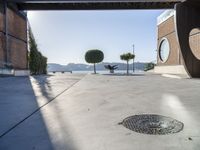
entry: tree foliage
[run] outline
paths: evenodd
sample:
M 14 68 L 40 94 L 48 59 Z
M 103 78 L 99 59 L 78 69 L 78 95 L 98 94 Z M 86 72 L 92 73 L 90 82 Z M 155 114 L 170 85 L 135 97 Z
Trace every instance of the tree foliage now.
M 97 49 L 93 49 L 95 50 L 88 50 L 85 55 L 85 58 L 86 62 L 91 63 L 98 63 L 103 61 L 104 57 L 104 55 L 102 51 Z
M 154 69 L 155 64 L 152 62 L 148 63 L 145 65 L 145 67 L 144 71 L 148 71 L 149 70 Z
M 94 72 L 96 75 L 96 68 L 95 64 L 103 61 L 104 57 L 104 55 L 102 51 L 97 49 L 91 49 L 93 50 L 88 50 L 85 55 L 85 59 L 87 63 L 91 63 L 94 64 Z
M 129 61 L 130 60 L 135 58 L 135 55 L 130 53 L 125 53 L 121 55 L 120 56 L 121 60 Z
M 44 56 L 42 54 L 38 49 L 38 47 L 36 41 L 32 32 L 30 28 L 29 29 L 29 50 L 30 48 L 29 57 L 29 67 L 31 74 L 37 75 L 42 74 L 46 74 L 47 72 L 47 58 Z
M 135 55 L 130 53 L 125 53 L 121 55 L 120 54 L 120 59 L 123 60 L 127 61 L 127 74 L 129 74 L 129 62 L 130 60 L 135 58 Z

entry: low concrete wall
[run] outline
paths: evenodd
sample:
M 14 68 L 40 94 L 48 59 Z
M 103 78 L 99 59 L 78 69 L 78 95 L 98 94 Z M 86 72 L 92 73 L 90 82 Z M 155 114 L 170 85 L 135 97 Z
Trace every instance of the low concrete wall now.
M 28 70 L 15 70 L 14 72 L 14 76 L 29 76 L 30 75 L 30 71 Z
M 154 73 L 161 74 L 171 74 L 180 75 L 184 75 L 188 76 L 188 75 L 183 65 L 175 65 L 173 66 L 155 66 L 154 71 Z
M 14 75 L 14 70 L 12 69 L 0 69 L 0 75 L 7 75 L 11 76 Z

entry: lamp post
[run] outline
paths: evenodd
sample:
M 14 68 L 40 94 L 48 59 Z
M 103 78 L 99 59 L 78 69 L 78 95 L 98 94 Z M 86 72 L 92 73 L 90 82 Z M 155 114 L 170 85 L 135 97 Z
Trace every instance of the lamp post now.
M 132 66 L 133 72 L 134 74 L 135 69 L 134 62 L 134 58 L 133 60 L 133 65 L 132 63 L 133 68 Z M 134 43 L 133 45 L 133 56 L 134 54 Z

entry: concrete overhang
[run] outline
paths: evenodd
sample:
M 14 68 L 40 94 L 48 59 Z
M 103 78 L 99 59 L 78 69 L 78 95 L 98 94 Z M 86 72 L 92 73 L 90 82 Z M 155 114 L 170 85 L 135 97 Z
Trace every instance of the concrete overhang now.
M 184 0 L 7 0 L 7 2 L 12 3 L 16 3 L 19 9 L 22 10 L 105 10 L 124 9 L 167 9 L 174 8 L 174 5 L 181 2 L 186 1 Z

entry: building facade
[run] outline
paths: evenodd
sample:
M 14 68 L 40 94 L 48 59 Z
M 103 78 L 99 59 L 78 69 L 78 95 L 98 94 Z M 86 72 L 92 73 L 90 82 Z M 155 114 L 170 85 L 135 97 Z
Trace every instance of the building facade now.
M 28 67 L 28 60 L 27 39 L 27 20 L 26 13 L 20 11 L 19 12 L 17 8 L 14 4 L 6 5 L 2 3 L 4 2 L 0 2 L 0 69 L 9 68 L 17 70 L 26 70 Z
M 180 74 L 187 75 L 187 70 L 184 66 L 184 62 L 180 47 L 178 40 L 176 29 L 176 11 L 174 10 L 168 10 L 164 12 L 157 18 L 157 30 L 158 36 L 157 43 L 157 67 L 155 67 L 155 72 L 158 73 Z M 192 30 L 188 36 L 189 36 L 189 44 L 192 52 L 195 57 L 200 60 L 200 29 L 196 28 Z

